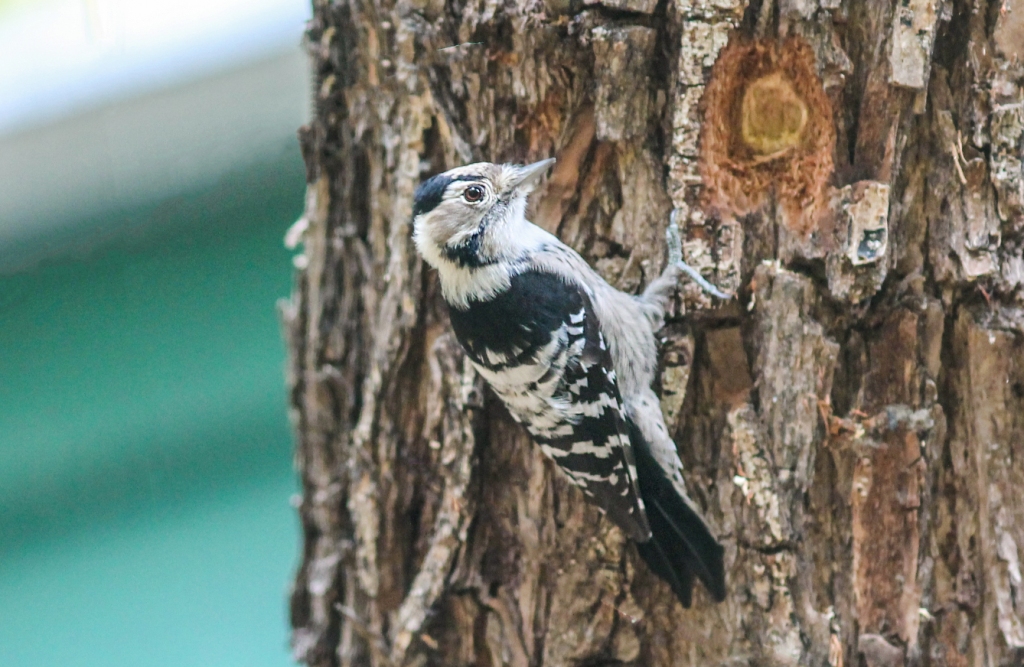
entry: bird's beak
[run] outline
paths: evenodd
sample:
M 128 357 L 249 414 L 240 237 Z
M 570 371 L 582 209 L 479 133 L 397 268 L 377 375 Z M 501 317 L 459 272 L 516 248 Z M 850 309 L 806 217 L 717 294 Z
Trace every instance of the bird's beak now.
M 511 184 L 511 188 L 515 189 L 525 187 L 523 186 L 531 187 L 548 169 L 552 165 L 557 161 L 553 158 L 549 158 L 521 167 Z

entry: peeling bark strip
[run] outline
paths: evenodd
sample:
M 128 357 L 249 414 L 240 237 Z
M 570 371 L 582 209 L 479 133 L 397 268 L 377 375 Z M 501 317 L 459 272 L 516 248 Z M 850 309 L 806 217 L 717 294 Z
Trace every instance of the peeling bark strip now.
M 315 0 L 307 41 L 315 70 L 315 119 L 299 132 L 309 180 L 306 212 L 288 238 L 302 244 L 292 299 L 281 308 L 290 354 L 288 377 L 302 486 L 303 550 L 291 597 L 294 654 L 302 662 L 318 666 L 884 665 L 1005 667 L 1024 664 L 1024 179 L 1024 7 L 1019 0 L 617 0 L 496 2 Z M 554 155 L 560 161 L 532 202 L 532 219 L 578 249 L 615 287 L 637 291 L 661 271 L 670 212 L 680 221 L 685 260 L 740 298 L 717 309 L 688 282 L 663 333 L 662 407 L 687 468 L 687 485 L 725 545 L 729 598 L 716 607 L 698 593 L 693 610 L 682 610 L 667 587 L 647 570 L 626 538 L 561 477 L 476 378 L 453 339 L 434 277 L 421 266 L 410 240 L 412 191 L 424 176 L 475 160 L 528 162 Z M 818 141 L 828 162 L 819 219 L 794 218 L 781 175 L 770 173 L 741 207 L 708 207 L 701 163 L 720 52 L 733 39 L 777 54 L 798 43 L 821 98 L 814 103 L 786 71 L 735 86 L 734 125 L 754 166 Z M 781 101 L 777 122 L 765 124 L 753 117 Z M 784 178 L 820 177 L 798 170 Z

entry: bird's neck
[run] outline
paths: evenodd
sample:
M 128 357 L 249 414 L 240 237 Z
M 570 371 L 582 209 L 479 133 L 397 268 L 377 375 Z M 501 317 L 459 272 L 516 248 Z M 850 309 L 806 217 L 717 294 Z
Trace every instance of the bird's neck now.
M 486 301 L 508 288 L 512 277 L 524 269 L 537 249 L 541 247 L 550 235 L 521 217 L 516 219 L 503 221 L 500 225 L 483 226 L 480 232 L 452 245 L 448 245 L 423 254 L 427 261 L 437 269 L 444 297 L 447 302 L 456 307 L 465 308 L 470 301 Z

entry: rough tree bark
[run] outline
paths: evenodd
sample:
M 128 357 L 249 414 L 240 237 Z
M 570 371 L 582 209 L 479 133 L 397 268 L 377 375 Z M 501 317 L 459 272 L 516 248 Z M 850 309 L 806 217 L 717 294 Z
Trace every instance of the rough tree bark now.
M 617 0 L 316 0 L 307 38 L 315 72 L 315 118 L 300 132 L 308 173 L 307 211 L 292 235 L 304 234 L 294 295 L 284 309 L 305 543 L 291 599 L 294 654 L 309 665 L 658 665 L 1024 665 L 1024 296 L 1024 141 L 1024 2 L 1020 0 Z M 700 592 L 689 611 L 641 564 L 631 543 L 564 481 L 474 375 L 451 335 L 435 281 L 410 242 L 412 193 L 422 177 L 469 161 L 531 161 L 551 156 L 559 162 L 531 202 L 531 219 L 581 251 L 614 286 L 637 291 L 665 264 L 664 231 L 674 210 L 683 229 L 685 258 L 738 299 L 716 304 L 686 282 L 663 338 L 662 404 L 689 472 L 687 483 L 725 545 L 729 599 L 714 606 Z M 710 206 L 701 126 L 711 122 L 705 96 L 726 43 L 780 44 L 790 35 L 809 48 L 829 107 L 823 129 L 831 164 L 822 214 L 795 223 L 781 180 L 754 203 Z

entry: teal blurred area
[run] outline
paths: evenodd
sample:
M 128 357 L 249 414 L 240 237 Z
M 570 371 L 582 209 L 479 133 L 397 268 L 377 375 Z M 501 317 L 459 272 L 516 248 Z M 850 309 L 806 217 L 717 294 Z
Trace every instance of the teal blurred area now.
M 308 80 L 298 41 L 302 22 L 295 23 L 286 46 L 277 44 L 221 66 L 189 64 L 190 71 L 135 94 L 129 89 L 51 120 L 0 133 L 0 667 L 137 667 L 286 667 L 293 664 L 288 646 L 287 591 L 299 548 L 299 530 L 290 500 L 297 490 L 284 379 L 285 352 L 275 304 L 290 293 L 292 265 L 281 239 L 290 224 L 302 214 L 305 174 L 294 131 L 307 115 Z
M 0 665 L 288 665 L 285 590 L 298 546 L 297 527 L 289 499 L 295 488 L 283 376 L 284 353 L 274 302 L 289 292 L 291 265 L 281 245 L 282 231 L 301 213 L 304 173 L 297 146 L 279 159 L 227 176 L 213 187 L 121 214 L 150 223 L 89 253 L 0 278 Z

